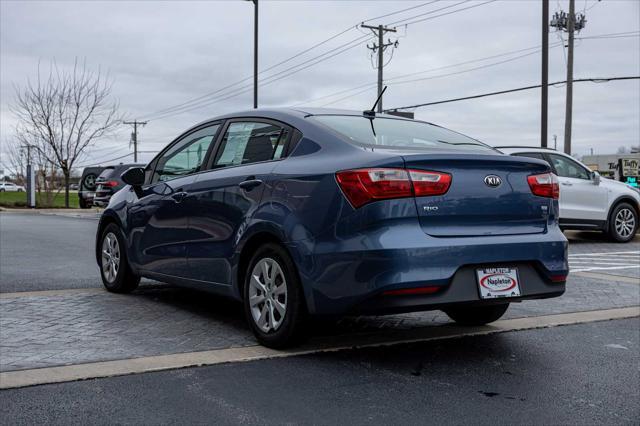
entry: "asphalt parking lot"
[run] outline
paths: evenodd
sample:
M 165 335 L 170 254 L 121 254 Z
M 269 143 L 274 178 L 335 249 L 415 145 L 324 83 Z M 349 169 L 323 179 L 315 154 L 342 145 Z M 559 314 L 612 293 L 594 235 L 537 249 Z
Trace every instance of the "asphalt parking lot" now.
M 11 423 L 169 423 L 217 421 L 221 423 L 423 423 L 424 417 L 437 415 L 442 423 L 577 423 L 637 424 L 640 397 L 638 332 L 640 309 L 640 237 L 627 244 L 609 243 L 598 233 L 569 233 L 571 274 L 564 297 L 512 305 L 504 319 L 491 326 L 461 329 L 450 324 L 442 313 L 432 312 L 375 317 L 352 317 L 313 327 L 309 341 L 298 350 L 279 352 L 258 347 L 245 324 L 240 306 L 217 297 L 147 281 L 132 295 L 116 295 L 103 292 L 93 256 L 93 242 L 97 221 L 93 212 L 82 217 L 4 212 L 0 214 L 0 386 L 0 414 Z

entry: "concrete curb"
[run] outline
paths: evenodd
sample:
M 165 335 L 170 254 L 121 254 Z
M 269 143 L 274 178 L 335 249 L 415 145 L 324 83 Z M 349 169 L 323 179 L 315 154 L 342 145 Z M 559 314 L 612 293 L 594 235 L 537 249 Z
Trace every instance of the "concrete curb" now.
M 6 372 L 0 373 L 0 389 L 6 389 L 90 379 L 152 372 L 191 367 L 305 355 L 314 353 L 333 352 L 359 348 L 377 347 L 430 341 L 472 336 L 480 336 L 515 331 L 579 324 L 593 322 L 640 317 L 640 306 L 633 307 L 552 315 L 496 321 L 493 325 L 471 328 L 447 325 L 400 331 L 359 335 L 336 336 L 291 350 L 279 351 L 259 346 L 253 346 L 129 359 Z

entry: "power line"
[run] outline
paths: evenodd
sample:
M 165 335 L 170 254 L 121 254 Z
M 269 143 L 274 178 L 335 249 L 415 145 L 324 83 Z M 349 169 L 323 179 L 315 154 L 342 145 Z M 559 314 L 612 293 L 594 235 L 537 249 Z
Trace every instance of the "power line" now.
M 425 103 L 393 108 L 385 110 L 385 112 L 416 108 L 460 101 L 480 98 L 516 92 L 540 88 L 541 84 L 534 85 L 511 89 L 468 96 Z M 583 82 L 604 83 L 604 82 L 628 80 L 635 80 L 640 79 L 640 76 L 627 76 L 623 77 L 592 78 L 574 79 L 573 83 Z M 558 81 L 550 84 L 552 86 L 563 84 L 565 84 L 566 80 L 562 81 Z
M 535 53 L 540 52 L 541 45 L 538 45 L 501 53 L 448 65 L 417 71 L 385 79 L 390 84 L 394 84 L 393 81 L 399 79 L 421 74 L 455 67 L 497 58 L 531 50 L 537 49 Z M 346 89 L 316 98 L 294 104 L 293 106 L 300 106 L 346 93 L 366 87 L 374 86 L 376 82 L 371 82 Z M 586 37 L 576 37 L 576 39 L 584 39 L 607 38 L 610 36 L 628 34 L 634 32 L 630 31 L 631 32 L 602 34 Z M 353 94 L 328 103 L 320 106 L 325 106 L 330 105 L 357 95 L 364 92 L 363 90 Z M 563 42 L 551 43 L 550 48 L 559 47 Z M 456 73 L 446 75 L 455 75 Z M 519 59 L 519 57 L 514 59 Z
M 449 9 L 465 3 L 467 3 L 471 0 L 464 0 L 457 3 L 450 5 L 445 6 L 437 9 L 433 9 L 429 11 L 416 15 L 396 21 L 388 23 L 387 25 L 391 26 L 392 25 L 397 25 L 402 23 L 405 21 L 432 14 L 437 12 L 443 10 Z
M 128 153 L 128 154 L 118 157 L 105 160 L 92 164 L 83 164 L 75 166 L 79 168 L 81 167 L 85 167 L 83 168 L 97 166 L 102 164 L 107 163 L 128 157 L 134 154 L 132 153 Z
M 259 81 L 264 86 L 266 81 L 271 80 L 276 81 L 280 79 L 276 77 L 288 72 L 287 76 L 296 73 L 316 64 L 322 62 L 361 44 L 370 36 L 367 35 L 358 37 L 348 42 L 298 64 L 261 79 Z M 163 118 L 180 113 L 186 112 L 209 105 L 213 103 L 228 99 L 247 92 L 246 88 L 251 88 L 254 86 L 250 83 L 230 91 L 219 95 L 209 99 L 204 99 L 186 106 L 177 108 L 158 115 L 151 120 Z M 292 72 L 292 70 L 308 63 L 313 62 L 311 65 L 300 68 Z M 337 50 L 339 51 L 333 54 Z
M 176 114 L 190 111 L 194 109 L 209 105 L 215 102 L 225 100 L 247 92 L 246 86 L 241 87 L 225 94 L 221 94 L 222 99 L 207 99 L 214 95 L 238 85 L 253 77 L 249 77 L 212 92 L 203 95 L 175 106 L 166 108 L 144 116 L 146 118 L 155 120 Z M 260 72 L 262 74 L 299 56 L 345 33 L 355 27 L 350 27 L 337 34 L 291 57 Z M 354 39 L 354 40 L 294 66 L 264 78 L 269 79 L 282 74 L 322 56 L 326 55 L 350 43 L 360 39 Z M 452 11 L 429 18 L 408 22 L 404 24 L 406 26 L 426 20 L 436 18 L 487 4 L 497 0 L 491 0 L 486 2 L 478 4 Z M 421 16 L 432 14 L 438 11 L 469 2 L 471 0 L 466 0 L 458 3 L 424 13 L 412 16 L 396 22 L 401 22 Z M 434 3 L 434 1 L 425 3 L 381 16 L 388 16 Z M 307 68 L 306 67 L 291 73 L 287 74 L 287 76 Z M 371 18 L 365 21 L 366 22 L 378 18 Z M 336 55 L 332 55 L 324 59 L 326 60 Z
M 353 25 L 309 47 L 273 65 L 260 71 L 258 76 L 287 63 L 331 41 L 356 28 L 357 26 Z M 161 114 L 180 107 L 185 106 L 219 93 L 227 89 L 231 88 L 251 79 L 252 79 L 252 75 L 216 90 L 176 105 L 159 110 L 144 117 L 151 117 L 157 114 Z M 372 20 L 394 15 L 411 10 L 423 7 L 436 2 L 438 0 L 433 0 L 428 2 L 389 13 L 375 17 L 367 19 L 361 22 L 367 22 Z
M 539 52 L 541 46 L 533 46 L 528 48 L 511 51 L 476 59 L 448 65 L 419 71 L 406 74 L 390 78 L 384 81 L 391 85 L 432 79 L 465 73 L 519 59 Z M 506 60 L 481 66 L 466 70 L 418 79 L 396 82 L 395 80 L 419 74 L 455 67 L 472 63 L 485 61 L 487 60 L 510 55 L 517 53 L 528 51 L 536 48 L 538 50 Z M 358 86 L 318 98 L 308 102 L 312 102 L 355 90 L 365 87 L 370 87 L 376 83 L 368 83 L 363 85 Z M 321 106 L 330 105 L 357 95 L 364 92 L 363 90 L 353 94 L 328 103 Z M 551 46 L 552 48 L 560 46 L 560 42 Z M 303 102 L 295 105 L 300 105 L 307 102 Z
M 373 20 L 377 20 L 382 18 L 398 14 L 411 10 L 424 7 L 431 4 L 438 2 L 440 0 L 434 0 L 414 6 L 403 9 L 393 12 L 378 16 L 361 21 L 364 22 L 368 22 Z
M 490 0 L 482 3 L 475 4 L 467 7 L 447 12 L 441 14 L 420 19 L 413 21 L 402 23 L 402 25 L 407 26 L 417 23 L 422 22 L 440 17 L 445 16 L 456 13 L 466 10 L 478 7 L 495 2 L 496 0 Z M 455 5 L 457 5 L 467 2 L 462 2 Z M 397 23 L 393 23 L 389 25 L 393 25 Z
M 286 70 L 260 80 L 263 87 L 297 73 L 354 48 L 365 42 L 364 38 L 368 38 L 370 36 L 368 36 L 352 40 L 358 42 L 351 45 L 330 55 L 320 59 L 296 70 Z M 230 92 L 215 98 L 204 101 L 200 101 L 197 105 L 186 107 L 180 111 L 175 111 L 155 117 L 154 120 L 168 117 L 179 113 L 183 113 L 229 99 L 235 97 L 252 90 L 252 85 L 248 85 L 236 92 Z M 312 59 L 312 60 L 331 52 L 334 50 L 327 52 Z M 289 72 L 277 78 L 272 78 L 288 71 Z

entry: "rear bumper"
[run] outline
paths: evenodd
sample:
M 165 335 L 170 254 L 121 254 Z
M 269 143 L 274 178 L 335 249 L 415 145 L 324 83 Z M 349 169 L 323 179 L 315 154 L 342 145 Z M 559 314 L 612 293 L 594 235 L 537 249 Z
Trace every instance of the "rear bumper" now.
M 415 224 L 405 222 L 397 226 L 374 229 L 343 240 L 329 239 L 307 240 L 288 244 L 297 265 L 310 313 L 317 315 L 338 315 L 354 312 L 380 313 L 437 309 L 453 304 L 489 304 L 497 302 L 480 300 L 475 274 L 475 267 L 516 266 L 519 271 L 522 296 L 514 300 L 542 298 L 559 296 L 565 291 L 565 283 L 553 283 L 551 278 L 568 274 L 567 252 L 568 242 L 557 226 L 551 227 L 544 234 L 453 238 L 436 238 L 428 236 Z M 405 296 L 382 296 L 383 291 L 426 286 L 441 286 L 441 290 L 434 294 Z

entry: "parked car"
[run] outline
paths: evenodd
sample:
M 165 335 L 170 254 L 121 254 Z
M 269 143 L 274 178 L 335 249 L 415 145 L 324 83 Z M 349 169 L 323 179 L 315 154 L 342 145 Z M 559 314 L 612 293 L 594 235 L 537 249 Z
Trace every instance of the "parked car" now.
M 26 191 L 24 186 L 18 185 L 12 182 L 5 181 L 1 181 L 0 184 L 0 192 L 22 192 Z
M 640 193 L 624 183 L 609 179 L 601 178 L 597 171 L 592 171 L 582 163 L 569 155 L 550 149 L 523 147 L 496 147 L 506 154 L 543 160 L 549 163 L 553 171 L 557 175 L 560 182 L 560 225 L 562 229 L 597 230 L 605 232 L 613 240 L 619 242 L 628 242 L 632 240 L 638 230 L 640 211 Z
M 96 184 L 96 179 L 104 169 L 104 167 L 88 167 L 83 170 L 80 182 L 80 187 L 78 192 L 79 200 L 79 208 L 90 208 L 93 204 L 93 200 L 95 196 Z
M 73 191 L 75 191 L 79 190 L 79 184 L 75 183 L 73 183 L 69 185 L 69 189 Z
M 104 286 L 110 292 L 131 292 L 143 277 L 208 290 L 242 301 L 249 325 L 260 343 L 272 347 L 288 346 L 303 336 L 307 316 L 332 316 L 353 313 L 385 313 L 442 309 L 459 324 L 487 324 L 500 318 L 512 302 L 561 296 L 568 273 L 567 242 L 558 225 L 558 183 L 546 161 L 504 155 L 479 141 L 429 123 L 367 112 L 314 109 L 275 109 L 232 114 L 197 124 L 175 139 L 145 168 L 130 168 L 121 177 L 129 186 L 113 195 L 98 224 L 95 252 Z
M 120 164 L 115 166 L 107 166 L 100 174 L 96 180 L 96 187 L 95 196 L 93 200 L 93 204 L 100 207 L 103 207 L 107 205 L 112 195 L 121 189 L 126 185 L 120 177 L 123 172 L 132 167 L 144 167 L 144 164 Z

